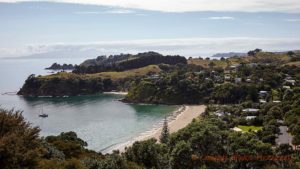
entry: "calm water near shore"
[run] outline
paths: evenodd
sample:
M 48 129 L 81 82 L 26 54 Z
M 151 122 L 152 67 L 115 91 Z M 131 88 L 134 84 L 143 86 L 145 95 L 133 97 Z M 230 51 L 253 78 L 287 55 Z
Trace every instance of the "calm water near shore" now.
M 83 96 L 59 98 L 26 98 L 15 95 L 1 95 L 7 92 L 16 92 L 22 85 L 25 79 L 31 74 L 49 74 L 49 70 L 44 70 L 44 68 L 50 66 L 53 62 L 78 64 L 86 59 L 81 58 L 77 59 L 0 59 L 0 107 L 8 109 L 13 108 L 19 110 L 23 110 L 24 117 L 34 125 L 41 127 L 41 136 L 56 135 L 61 132 L 74 131 L 83 139 L 88 142 L 90 148 L 99 151 L 104 150 L 108 147 L 128 141 L 141 133 L 151 129 L 155 125 L 162 121 L 164 117 L 169 115 L 179 107 L 177 106 L 131 104 L 127 104 L 117 101 L 125 96 L 120 95 L 108 94 L 89 96 Z M 42 112 L 49 114 L 49 118 L 41 118 L 37 116 Z

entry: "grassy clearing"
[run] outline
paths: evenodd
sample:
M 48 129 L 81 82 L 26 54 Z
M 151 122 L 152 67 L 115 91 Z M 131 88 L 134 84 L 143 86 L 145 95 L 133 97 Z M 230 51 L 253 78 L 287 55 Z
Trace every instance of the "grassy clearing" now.
M 156 65 L 151 65 L 141 68 L 129 70 L 121 72 L 104 72 L 93 74 L 87 74 L 86 76 L 90 77 L 94 77 L 111 78 L 113 80 L 115 80 L 130 77 L 138 76 L 142 76 L 146 75 L 151 72 L 156 73 L 158 73 L 162 70 Z
M 247 126 L 239 125 L 236 127 L 240 128 L 243 132 L 249 132 L 250 130 L 256 132 L 263 129 L 262 128 L 261 126 Z
M 295 66 L 300 67 L 300 61 L 295 61 L 297 62 L 290 62 L 284 65 Z
M 204 60 L 193 58 L 195 59 L 192 59 L 188 60 L 188 64 L 200 65 L 201 66 L 205 68 L 209 68 L 210 67 L 209 65 L 212 61 L 215 64 L 214 67 L 220 67 L 224 68 L 228 65 L 226 61 L 216 60 Z
M 290 57 L 285 53 L 279 54 L 277 53 L 275 54 L 271 52 L 261 52 L 254 56 L 235 57 L 232 57 L 225 60 L 227 61 L 215 60 L 210 60 L 200 59 L 196 58 L 188 60 L 188 64 L 190 64 L 199 65 L 203 67 L 207 68 L 211 67 L 208 65 L 212 62 L 213 62 L 215 66 L 213 67 L 219 67 L 224 68 L 230 65 L 238 64 L 244 62 L 244 63 L 248 63 L 259 60 L 279 60 L 283 62 L 283 63 L 287 63 L 290 62 Z M 298 66 L 300 63 L 294 63 L 293 61 L 294 65 Z
M 64 79 L 73 78 L 83 78 L 81 79 L 90 78 L 111 78 L 112 80 L 116 80 L 124 78 L 132 77 L 137 76 L 142 76 L 146 75 L 151 72 L 156 73 L 158 73 L 162 70 L 156 65 L 150 65 L 148 66 L 136 69 L 129 70 L 121 72 L 104 72 L 92 74 L 86 74 L 82 75 L 78 74 L 63 72 L 58 73 L 50 75 L 44 76 L 40 76 L 39 78 L 43 79 L 60 78 L 66 78 Z

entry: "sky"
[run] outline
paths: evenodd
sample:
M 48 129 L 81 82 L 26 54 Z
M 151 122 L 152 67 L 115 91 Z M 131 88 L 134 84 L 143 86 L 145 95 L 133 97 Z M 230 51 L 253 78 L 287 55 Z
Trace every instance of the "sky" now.
M 267 51 L 300 50 L 300 0 L 169 0 L 54 0 L 42 1 L 34 0 L 30 1 L 18 0 L 0 0 L 0 58 L 25 57 L 93 57 L 105 54 L 134 53 L 150 51 L 155 51 L 165 54 L 179 54 L 188 57 L 209 56 L 216 53 L 231 52 L 246 52 L 255 48 L 261 48 Z

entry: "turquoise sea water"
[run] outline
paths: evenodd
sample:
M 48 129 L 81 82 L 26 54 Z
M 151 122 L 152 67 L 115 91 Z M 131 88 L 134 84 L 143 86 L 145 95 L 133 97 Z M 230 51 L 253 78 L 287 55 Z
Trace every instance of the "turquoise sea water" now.
M 31 74 L 49 74 L 49 71 L 43 69 L 55 62 L 62 63 L 74 63 L 78 64 L 85 59 L 0 59 L 0 107 L 8 109 L 13 108 L 17 110 L 22 110 L 25 118 L 35 126 L 41 127 L 41 136 L 56 135 L 62 132 L 74 131 L 89 144 L 89 148 L 99 151 L 106 150 L 108 147 L 128 141 L 143 132 L 150 130 L 172 112 L 178 108 L 177 106 L 156 105 L 128 104 L 117 101 L 124 96 L 109 94 L 56 98 L 26 98 L 21 96 L 2 94 L 8 92 L 15 92 L 21 87 L 27 77 Z M 42 112 L 49 114 L 49 118 L 40 118 L 38 115 Z

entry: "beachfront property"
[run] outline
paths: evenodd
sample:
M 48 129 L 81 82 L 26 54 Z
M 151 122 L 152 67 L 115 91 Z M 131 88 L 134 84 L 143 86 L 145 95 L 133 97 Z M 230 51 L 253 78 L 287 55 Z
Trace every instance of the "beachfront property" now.
M 216 115 L 219 117 L 223 117 L 224 116 L 224 112 L 223 112 L 219 110 L 215 112 L 215 116 Z

